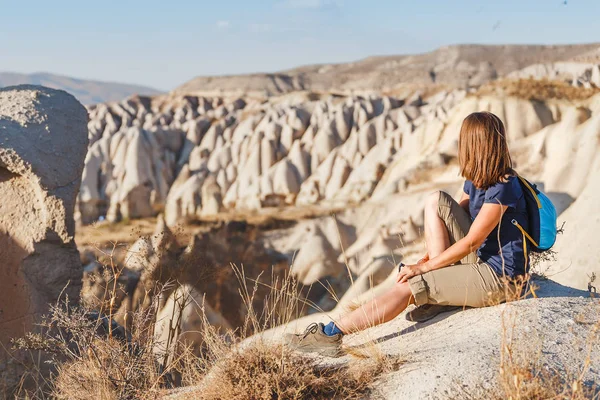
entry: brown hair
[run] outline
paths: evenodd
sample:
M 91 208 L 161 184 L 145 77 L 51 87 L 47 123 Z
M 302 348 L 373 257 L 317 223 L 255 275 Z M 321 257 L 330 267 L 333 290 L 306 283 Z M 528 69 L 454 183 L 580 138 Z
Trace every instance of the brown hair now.
M 459 156 L 460 172 L 463 177 L 473 182 L 474 186 L 479 189 L 485 189 L 504 180 L 506 175 L 514 174 L 505 133 L 504 125 L 498 116 L 488 112 L 477 112 L 471 114 L 464 119 L 460 132 L 459 141 Z

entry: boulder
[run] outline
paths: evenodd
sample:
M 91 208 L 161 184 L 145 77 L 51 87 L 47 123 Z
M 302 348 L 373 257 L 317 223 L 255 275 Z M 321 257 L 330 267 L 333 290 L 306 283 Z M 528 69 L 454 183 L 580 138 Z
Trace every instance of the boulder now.
M 344 271 L 344 265 L 336 261 L 336 251 L 320 229 L 315 227 L 307 236 L 304 241 L 294 260 L 291 270 L 291 274 L 300 282 L 305 285 L 310 285 L 315 283 L 319 280 L 328 276 L 335 276 Z
M 84 107 L 72 96 L 65 92 L 38 86 L 25 85 L 0 89 L 0 213 L 0 246 L 2 278 L 0 285 L 0 342 L 3 349 L 10 349 L 10 340 L 34 329 L 41 315 L 48 311 L 49 304 L 55 303 L 61 294 L 73 301 L 77 300 L 81 286 L 82 267 L 74 240 L 75 228 L 74 209 L 88 144 L 87 113 Z M 19 361 L 0 349 L 0 371 L 5 383 L 10 383 Z

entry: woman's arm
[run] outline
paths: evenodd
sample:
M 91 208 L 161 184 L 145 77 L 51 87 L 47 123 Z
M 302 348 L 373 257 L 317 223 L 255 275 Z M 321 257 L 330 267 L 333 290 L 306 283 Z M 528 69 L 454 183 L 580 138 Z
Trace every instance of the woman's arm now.
M 471 226 L 467 235 L 458 241 L 436 257 L 422 264 L 407 266 L 403 267 L 398 276 L 398 282 L 404 282 L 414 276 L 422 274 L 426 272 L 446 267 L 462 259 L 467 255 L 479 248 L 492 231 L 498 224 L 507 207 L 499 204 L 486 203 L 482 207 L 480 212 Z

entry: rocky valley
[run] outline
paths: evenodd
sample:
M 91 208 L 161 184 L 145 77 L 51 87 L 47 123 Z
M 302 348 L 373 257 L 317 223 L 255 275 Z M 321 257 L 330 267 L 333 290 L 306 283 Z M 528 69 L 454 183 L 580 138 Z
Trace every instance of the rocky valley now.
M 302 67 L 275 74 L 197 78 L 164 95 L 134 95 L 118 101 L 82 106 L 70 94 L 30 85 L 0 89 L 0 194 L 0 229 L 7 279 L 0 283 L 3 307 L 0 323 L 0 341 L 8 347 L 11 337 L 22 336 L 65 293 L 99 315 L 106 315 L 130 336 L 139 313 L 151 311 L 152 353 L 162 361 L 181 353 L 181 347 L 190 346 L 195 354 L 207 354 L 206 326 L 236 335 L 242 348 L 259 339 L 272 340 L 285 331 L 301 330 L 311 321 L 342 314 L 393 285 L 398 262 L 414 263 L 424 254 L 423 209 L 426 196 L 439 189 L 458 197 L 464 188 L 458 165 L 458 135 L 463 118 L 474 111 L 490 111 L 503 119 L 516 170 L 543 189 L 557 207 L 561 231 L 552 256 L 536 259 L 534 269 L 541 297 L 459 312 L 424 325 L 396 321 L 367 331 L 372 338 L 359 334 L 351 338 L 350 346 L 382 342 L 380 353 L 397 356 L 410 354 L 407 375 L 402 368 L 385 372 L 373 386 L 384 398 L 426 398 L 450 396 L 444 390 L 458 382 L 472 391 L 493 376 L 501 360 L 505 309 L 525 317 L 527 329 L 519 335 L 557 329 L 547 342 L 540 338 L 541 363 L 559 371 L 578 369 L 580 359 L 590 358 L 578 381 L 591 387 L 599 380 L 598 350 L 569 352 L 566 344 L 597 333 L 597 292 L 600 261 L 596 232 L 600 227 L 600 67 L 599 44 L 565 46 L 450 46 L 422 55 L 374 57 L 353 63 Z M 273 299 L 273 289 L 285 287 L 287 278 L 297 282 L 296 305 L 275 323 L 275 312 L 255 318 L 262 323 L 250 327 L 247 319 Z M 426 358 L 410 343 L 422 334 L 440 339 L 453 350 L 450 356 L 428 344 Z M 0 370 L 14 384 L 19 366 L 6 354 Z M 189 392 L 164 391 L 159 394 L 182 399 Z M 426 376 L 429 383 L 413 388 L 417 376 Z M 329 364 L 356 362 L 347 357 Z M 6 308 L 11 299 L 23 307 Z

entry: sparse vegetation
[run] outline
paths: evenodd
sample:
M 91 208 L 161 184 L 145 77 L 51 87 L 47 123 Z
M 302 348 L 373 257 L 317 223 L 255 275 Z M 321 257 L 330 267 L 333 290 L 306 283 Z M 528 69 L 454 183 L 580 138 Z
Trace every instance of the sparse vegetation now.
M 295 353 L 282 345 L 270 346 L 261 344 L 252 346 L 241 351 L 235 351 L 215 366 L 215 371 L 202 393 L 202 397 L 208 399 L 219 399 L 223 398 L 234 399 L 327 399 L 334 398 L 338 399 L 358 398 L 370 391 L 372 382 L 391 365 L 373 358 L 365 363 L 352 363 L 342 366 L 328 366 L 313 358 Z
M 29 398 L 88 399 L 91 393 L 103 399 L 154 399 L 166 395 L 170 388 L 183 385 L 192 389 L 178 394 L 176 398 L 231 399 L 248 399 L 359 398 L 372 389 L 372 383 L 383 373 L 396 367 L 399 363 L 374 352 L 372 357 L 361 355 L 360 360 L 344 365 L 327 365 L 318 359 L 296 353 L 285 347 L 251 335 L 288 322 L 298 317 L 308 303 L 300 297 L 297 284 L 290 276 L 280 282 L 276 280 L 261 309 L 256 308 L 254 296 L 261 281 L 246 278 L 242 268 L 232 267 L 241 285 L 239 293 L 248 312 L 243 327 L 225 333 L 210 325 L 201 304 L 199 312 L 202 317 L 202 341 L 200 355 L 183 342 L 177 342 L 177 329 L 173 328 L 166 343 L 158 344 L 152 332 L 157 312 L 154 307 L 135 313 L 132 323 L 131 335 L 113 321 L 109 303 L 106 315 L 95 312 L 84 306 L 74 307 L 67 301 L 53 307 L 49 316 L 42 325 L 42 333 L 31 333 L 15 342 L 16 347 L 34 352 L 40 351 L 49 355 L 53 371 L 43 390 L 28 391 L 23 388 L 18 395 Z M 40 368 L 30 371 L 31 378 L 39 378 Z M 117 286 L 113 284 L 109 298 L 114 297 Z M 175 312 L 182 313 L 183 305 Z M 249 288 L 247 282 L 255 282 Z M 155 292 L 160 296 L 162 289 Z
M 575 101 L 587 99 L 600 92 L 600 88 L 594 87 L 587 88 L 581 87 L 576 87 L 566 82 L 557 80 L 541 79 L 537 80 L 532 78 L 530 79 L 503 79 L 490 82 L 479 88 L 475 95 L 491 95 L 512 96 L 530 100 L 544 101 L 549 99 Z

